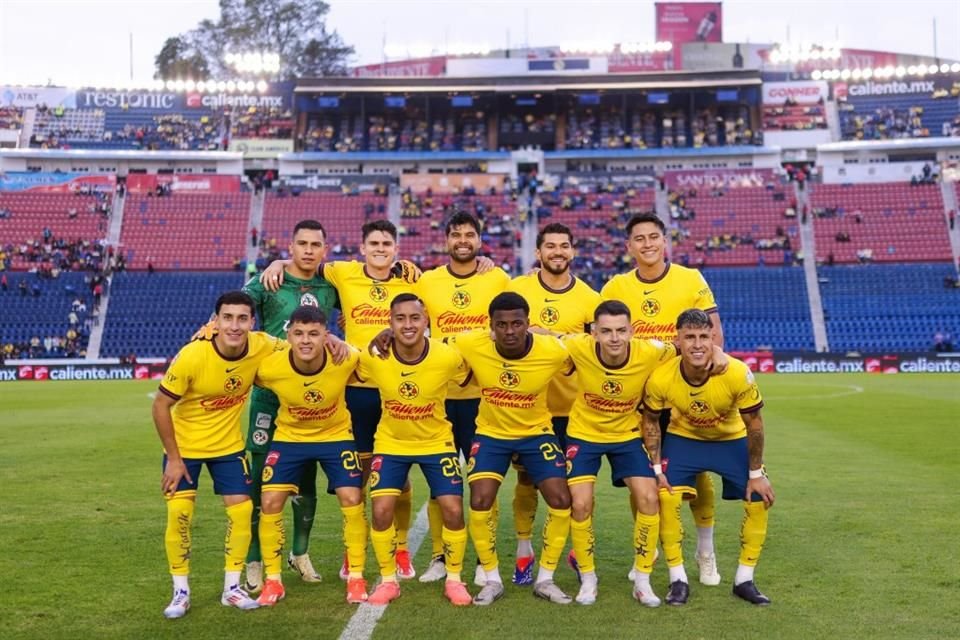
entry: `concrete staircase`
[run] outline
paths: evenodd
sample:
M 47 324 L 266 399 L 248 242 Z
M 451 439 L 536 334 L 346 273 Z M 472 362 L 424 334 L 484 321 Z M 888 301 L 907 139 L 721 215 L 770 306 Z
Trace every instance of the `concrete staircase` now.
M 954 228 L 950 229 L 950 222 L 949 213 L 952 211 L 956 213 L 960 212 L 954 187 L 954 183 L 941 180 L 940 185 L 944 203 L 944 213 L 947 224 L 948 234 L 952 251 L 953 265 L 959 268 L 958 260 L 960 257 L 960 223 L 954 221 Z
M 250 211 L 247 226 L 247 231 L 254 228 L 258 230 L 259 234 L 258 239 L 263 237 L 264 231 L 262 224 L 263 220 L 265 200 L 265 190 L 260 190 L 260 193 L 254 193 L 251 198 Z M 248 243 L 246 246 L 246 265 L 255 264 L 258 256 L 258 247 L 252 245 Z
M 87 359 L 96 359 L 100 357 L 100 352 L 109 306 L 111 286 L 113 275 L 107 275 L 99 310 L 99 322 L 92 327 L 87 349 Z M 125 207 L 125 196 L 122 197 L 115 193 L 112 203 L 110 222 L 107 235 L 107 244 L 115 249 L 119 247 Z
M 804 224 L 803 217 L 799 213 L 806 208 L 810 210 L 808 190 L 812 187 L 809 182 L 802 191 L 795 182 L 794 186 L 798 207 L 798 217 L 805 278 L 814 337 L 815 348 L 817 352 L 828 352 L 829 348 L 822 301 L 816 267 L 816 245 L 812 222 L 813 217 L 811 212 Z

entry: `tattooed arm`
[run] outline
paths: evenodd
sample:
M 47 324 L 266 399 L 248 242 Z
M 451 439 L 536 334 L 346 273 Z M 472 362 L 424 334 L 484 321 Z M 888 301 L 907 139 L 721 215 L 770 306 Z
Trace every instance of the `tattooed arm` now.
M 653 412 L 645 408 L 642 411 L 642 426 L 643 442 L 651 463 L 655 467 L 661 464 L 661 433 L 659 423 L 660 411 Z M 664 473 L 657 473 L 656 478 L 659 488 L 667 489 L 672 494 L 672 489 Z
M 751 412 L 742 414 L 747 430 L 749 466 L 751 474 L 761 473 L 759 477 L 748 479 L 745 499 L 749 502 L 754 493 L 760 495 L 768 509 L 772 506 L 775 499 L 774 492 L 770 483 L 763 471 L 764 429 L 762 417 L 759 409 Z

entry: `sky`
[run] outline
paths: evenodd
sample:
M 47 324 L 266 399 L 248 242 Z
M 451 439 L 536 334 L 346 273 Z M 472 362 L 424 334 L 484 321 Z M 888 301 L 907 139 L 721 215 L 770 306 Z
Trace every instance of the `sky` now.
M 188 30 L 205 18 L 217 19 L 217 0 L 0 0 L 0 84 L 106 85 L 131 78 L 141 82 L 153 77 L 153 60 L 166 38 Z M 617 42 L 653 40 L 654 34 L 653 0 L 485 0 L 328 0 L 331 8 L 326 24 L 357 50 L 353 64 L 381 62 L 384 42 L 394 46 L 421 43 L 486 44 L 492 47 L 547 46 L 588 39 Z M 934 19 L 939 56 L 960 61 L 960 0 L 761 0 L 726 0 L 722 11 L 725 42 L 794 42 L 839 43 L 845 47 L 934 55 Z

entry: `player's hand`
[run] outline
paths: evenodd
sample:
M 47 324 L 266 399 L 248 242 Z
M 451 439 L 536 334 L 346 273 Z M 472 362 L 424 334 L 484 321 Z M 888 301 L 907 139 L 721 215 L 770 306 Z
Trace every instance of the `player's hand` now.
M 673 495 L 673 489 L 666 477 L 665 474 L 657 474 L 656 478 L 659 490 L 666 490 L 669 494 Z
M 211 320 L 200 328 L 197 332 L 195 332 L 191 338 L 191 341 L 202 340 L 212 340 L 217 334 L 217 330 L 215 322 Z
M 747 483 L 745 501 L 751 502 L 752 493 L 756 493 L 760 495 L 767 509 L 771 508 L 774 504 L 775 498 L 774 492 L 771 484 L 766 476 L 759 478 L 749 479 Z
M 728 369 L 730 360 L 720 347 L 713 345 L 713 352 L 709 374 L 712 376 L 718 376 L 724 374 Z
M 325 345 L 332 357 L 332 361 L 336 365 L 343 363 L 348 357 L 350 352 L 350 348 L 348 344 L 337 337 L 328 333 L 325 341 Z
M 496 268 L 495 262 L 490 258 L 486 256 L 477 256 L 477 265 L 476 274 L 483 274 L 491 271 Z
M 409 284 L 413 284 L 418 281 L 422 273 L 417 265 L 407 260 L 401 260 L 394 263 L 391 269 L 391 274 Z
M 168 459 L 163 472 L 161 483 L 161 489 L 163 494 L 167 496 L 172 496 L 176 491 L 182 479 L 186 479 L 188 483 L 194 483 L 182 459 L 174 460 Z
M 534 266 L 524 275 L 526 275 L 530 276 L 538 274 L 541 270 L 540 267 Z
M 282 284 L 284 279 L 284 268 L 286 264 L 290 264 L 288 260 L 274 260 L 261 274 L 259 280 L 267 291 L 274 292 L 278 290 Z
M 369 353 L 382 359 L 387 359 L 389 354 L 394 335 L 392 329 L 386 328 L 376 335 L 371 341 L 368 347 Z
M 547 335 L 552 336 L 557 335 L 545 328 L 540 326 L 530 325 L 528 328 L 528 332 L 534 334 Z

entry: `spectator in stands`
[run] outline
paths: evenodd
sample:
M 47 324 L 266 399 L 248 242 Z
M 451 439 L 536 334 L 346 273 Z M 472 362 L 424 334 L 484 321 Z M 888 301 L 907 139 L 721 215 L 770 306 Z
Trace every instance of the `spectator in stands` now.
M 956 209 L 951 209 L 949 213 L 949 228 L 951 231 L 955 229 L 956 215 Z
M 5 273 L 0 276 L 0 286 L 3 292 L 7 292 L 9 287 L 8 279 Z
M 21 279 L 18 286 L 21 296 L 23 297 L 27 296 L 28 292 L 28 286 L 25 279 Z
M 258 247 L 258 230 L 255 226 L 250 229 L 251 243 L 251 247 Z
M 34 297 L 40 297 L 42 293 L 42 289 L 38 283 L 34 283 L 32 286 L 31 290 Z

